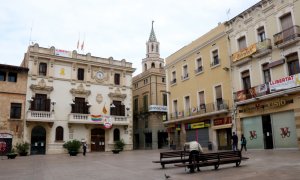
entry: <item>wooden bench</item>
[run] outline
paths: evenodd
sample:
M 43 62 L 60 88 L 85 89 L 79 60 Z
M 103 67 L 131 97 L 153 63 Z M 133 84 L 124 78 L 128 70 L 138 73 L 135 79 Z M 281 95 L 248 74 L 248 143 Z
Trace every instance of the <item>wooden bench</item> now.
M 195 169 L 197 167 L 214 166 L 214 168 L 216 171 L 219 167 L 219 165 L 224 164 L 235 163 L 237 168 L 239 166 L 242 160 L 246 160 L 250 158 L 244 157 L 242 157 L 242 155 L 240 151 L 222 151 L 224 152 L 205 153 L 199 154 L 198 159 L 199 157 L 199 162 L 196 161 L 196 157 L 194 157 L 191 164 L 175 164 L 175 166 L 182 167 L 194 168 Z
M 151 161 L 154 163 L 160 163 L 163 169 L 164 167 L 165 169 L 165 164 L 183 163 L 185 163 L 189 161 L 189 153 L 188 151 L 184 151 L 180 150 L 182 151 L 175 151 L 161 152 L 160 155 L 160 160 L 158 161 Z

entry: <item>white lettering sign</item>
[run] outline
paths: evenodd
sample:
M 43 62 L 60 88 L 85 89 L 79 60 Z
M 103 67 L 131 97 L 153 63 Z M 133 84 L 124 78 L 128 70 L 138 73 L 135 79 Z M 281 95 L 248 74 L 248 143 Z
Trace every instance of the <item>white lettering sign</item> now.
M 168 106 L 154 105 L 150 105 L 149 108 L 149 112 L 168 112 L 167 107 Z
M 7 133 L 0 133 L 0 138 L 7 139 L 8 138 L 12 138 L 12 135 Z
M 72 52 L 70 51 L 63 50 L 59 49 L 55 49 L 55 55 L 57 56 L 70 57 L 71 59 L 72 55 Z
M 299 86 L 300 84 L 300 74 L 296 74 L 294 75 L 290 75 L 292 76 L 285 77 L 272 81 L 269 83 L 270 91 L 271 92 L 287 89 Z

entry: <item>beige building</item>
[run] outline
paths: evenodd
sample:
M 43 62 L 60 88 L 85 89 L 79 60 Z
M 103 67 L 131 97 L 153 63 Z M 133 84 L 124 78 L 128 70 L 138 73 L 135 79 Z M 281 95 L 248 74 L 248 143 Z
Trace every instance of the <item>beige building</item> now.
M 234 114 L 237 125 L 237 130 L 239 135 L 244 134 L 247 140 L 247 146 L 252 149 L 295 148 L 300 148 L 300 101 L 299 97 L 300 93 L 300 70 L 299 65 L 300 43 L 300 0 L 289 1 L 285 0 L 280 1 L 262 0 L 235 17 L 226 23 L 226 30 L 229 36 L 231 51 L 231 62 L 232 84 L 236 102 Z
M 133 109 L 134 117 L 133 121 L 134 127 L 134 149 L 154 149 L 166 147 L 168 144 L 168 134 L 163 124 L 167 117 L 167 103 L 166 84 L 166 80 L 164 68 L 164 60 L 160 56 L 160 43 L 157 41 L 153 27 L 153 22 L 152 27 L 149 39 L 146 44 L 146 57 L 142 61 L 142 65 L 143 69 L 141 74 L 139 74 L 133 78 Z
M 114 60 L 112 57 L 108 58 L 95 57 L 88 53 L 84 55 L 80 54 L 75 51 L 69 51 L 58 49 L 54 47 L 48 48 L 39 47 L 38 43 L 31 46 L 29 46 L 24 58 L 22 66 L 29 68 L 26 100 L 27 100 L 25 119 L 26 123 L 24 131 L 24 139 L 31 144 L 31 154 L 49 154 L 62 153 L 66 152 L 62 146 L 64 142 L 75 139 L 82 141 L 86 141 L 88 145 L 88 151 L 109 151 L 113 149 L 115 141 L 124 140 L 125 144 L 124 150 L 131 150 L 133 147 L 132 138 L 133 134 L 132 123 L 132 74 L 135 70 L 130 62 L 124 60 Z
M 216 150 L 227 149 L 231 149 L 231 135 L 233 124 L 231 120 L 232 95 L 231 91 L 230 74 L 230 63 L 228 51 L 228 42 L 224 24 L 219 24 L 218 26 L 199 38 L 179 50 L 173 54 L 166 58 L 166 66 L 168 101 L 168 121 L 163 123 L 168 126 L 168 130 L 171 142 L 180 147 L 187 141 L 197 140 L 203 147 Z
M 0 111 L 0 155 L 1 153 L 5 154 L 10 151 L 10 149 L 18 143 L 23 142 L 23 134 L 25 114 L 24 115 L 25 110 L 26 98 L 26 92 L 28 69 L 26 68 L 16 66 L 0 64 L 0 104 L 1 102 Z

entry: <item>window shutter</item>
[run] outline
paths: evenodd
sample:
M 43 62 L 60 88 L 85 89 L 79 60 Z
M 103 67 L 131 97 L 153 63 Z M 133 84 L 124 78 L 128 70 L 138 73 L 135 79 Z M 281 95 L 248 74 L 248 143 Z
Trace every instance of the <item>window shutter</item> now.
M 293 26 L 292 18 L 290 13 L 289 13 L 285 15 L 280 18 L 282 30 L 285 30 Z
M 203 92 L 199 92 L 199 95 L 200 105 L 203 104 L 205 104 L 204 96 L 204 92 L 202 91 Z
M 222 99 L 222 93 L 221 86 L 217 86 L 216 88 L 215 86 L 216 95 L 216 99 Z

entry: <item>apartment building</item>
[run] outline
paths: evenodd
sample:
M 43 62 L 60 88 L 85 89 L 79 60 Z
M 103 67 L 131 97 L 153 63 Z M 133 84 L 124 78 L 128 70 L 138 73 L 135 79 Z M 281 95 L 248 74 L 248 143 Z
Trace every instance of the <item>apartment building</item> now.
M 234 124 L 231 115 L 232 100 L 230 72 L 230 61 L 228 51 L 228 42 L 224 24 L 220 24 L 205 34 L 166 58 L 166 67 L 165 67 L 167 79 L 168 105 L 168 121 L 163 123 L 168 126 L 168 130 L 170 141 L 179 148 L 186 142 L 196 140 L 205 148 L 217 150 L 227 149 L 231 149 L 231 135 Z
M 247 140 L 247 147 L 253 149 L 300 148 L 300 86 L 300 70 L 299 65 L 300 43 L 300 0 L 291 1 L 283 0 L 279 1 L 267 0 L 262 0 L 230 20 L 226 24 L 226 30 L 229 36 L 230 45 L 231 63 L 232 83 L 235 102 L 234 116 L 237 126 L 238 135 L 244 134 Z
M 21 143 L 23 139 L 23 134 L 25 114 L 24 115 L 25 110 L 26 100 L 26 90 L 27 82 L 28 68 L 23 67 L 4 64 L 0 64 L 0 104 L 1 102 L 0 111 L 0 153 L 4 155 L 12 149 L 17 143 Z
M 167 120 L 167 104 L 166 81 L 166 77 L 164 67 L 164 59 L 160 58 L 160 44 L 157 39 L 153 27 L 153 21 L 152 23 L 152 27 L 148 41 L 146 43 L 146 57 L 142 61 L 142 72 L 133 78 L 133 105 L 134 121 L 133 119 L 134 127 L 134 149 L 158 149 L 163 148 L 168 146 L 168 134 L 162 122 Z
M 92 56 L 91 53 L 84 54 L 79 54 L 75 51 L 69 51 L 58 49 L 54 47 L 48 48 L 39 47 L 38 43 L 31 46 L 29 46 L 21 66 L 29 68 L 26 101 L 27 99 L 25 119 L 24 140 L 31 143 L 30 154 L 47 154 L 64 153 L 65 151 L 62 146 L 64 142 L 74 139 L 81 141 L 86 141 L 88 145 L 88 151 L 110 151 L 113 147 L 115 141 L 124 140 L 125 144 L 125 150 L 131 150 L 133 145 L 132 140 L 133 133 L 132 126 L 132 74 L 135 70 L 130 62 L 124 60 L 114 60 L 112 57 L 108 58 L 104 58 Z

